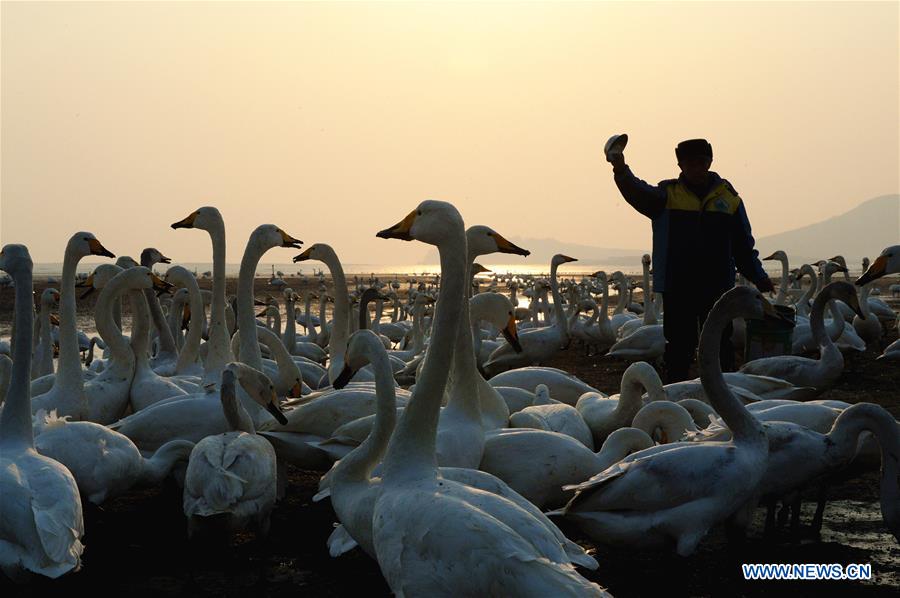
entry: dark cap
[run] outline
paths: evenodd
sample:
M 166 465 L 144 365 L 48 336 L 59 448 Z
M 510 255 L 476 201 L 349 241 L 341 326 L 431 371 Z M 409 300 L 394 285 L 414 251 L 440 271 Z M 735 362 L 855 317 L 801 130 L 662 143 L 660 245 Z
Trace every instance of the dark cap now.
M 675 150 L 676 156 L 679 160 L 683 158 L 700 156 L 712 159 L 713 155 L 711 144 L 706 139 L 690 139 L 679 143 Z

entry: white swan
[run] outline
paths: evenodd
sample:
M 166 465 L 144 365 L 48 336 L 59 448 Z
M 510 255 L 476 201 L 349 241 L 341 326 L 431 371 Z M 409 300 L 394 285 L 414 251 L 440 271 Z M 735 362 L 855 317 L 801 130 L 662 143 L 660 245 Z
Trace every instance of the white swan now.
M 293 258 L 294 263 L 310 260 L 320 261 L 325 263 L 331 273 L 334 290 L 335 304 L 331 329 L 329 333 L 328 352 L 330 359 L 328 366 L 328 380 L 332 384 L 343 368 L 342 360 L 346 352 L 346 346 L 350 331 L 350 312 L 349 293 L 342 265 L 337 255 L 332 247 L 326 244 L 317 243 L 310 246 L 300 254 Z M 322 325 L 323 331 L 325 327 L 324 321 Z
M 369 435 L 360 446 L 340 460 L 323 478 L 315 501 L 330 495 L 335 512 L 342 523 L 329 538 L 328 544 L 331 556 L 338 556 L 358 544 L 371 557 L 376 558 L 372 535 L 372 515 L 382 480 L 371 477 L 373 470 L 384 454 L 396 421 L 395 391 L 385 351 L 370 331 L 362 330 L 350 336 L 345 364 L 345 371 L 336 383 L 340 384 L 349 377 L 350 371 L 364 366 L 366 362 L 371 363 L 376 373 L 376 391 L 378 395 L 376 422 Z M 595 569 L 596 563 L 582 548 L 568 540 L 537 508 L 498 479 L 486 473 L 471 469 L 443 467 L 439 469 L 444 478 L 503 496 L 531 514 L 553 533 L 573 562 Z
M 191 451 L 184 483 L 183 509 L 188 521 L 188 536 L 201 529 L 206 518 L 223 515 L 225 529 L 236 531 L 251 527 L 264 536 L 269 530 L 269 518 L 277 495 L 277 468 L 275 451 L 269 442 L 255 433 L 253 420 L 237 398 L 236 381 L 240 381 L 241 386 L 253 400 L 277 419 L 283 421 L 284 417 L 277 405 L 277 396 L 272 382 L 261 372 L 243 364 L 235 362 L 227 365 L 222 375 L 220 398 L 223 411 L 231 431 L 203 438 Z
M 211 239 L 213 254 L 213 290 L 210 308 L 209 330 L 205 353 L 203 384 L 219 383 L 222 371 L 227 363 L 235 361 L 229 345 L 230 334 L 227 327 L 226 316 L 226 299 L 225 295 L 226 279 L 225 267 L 226 263 L 226 243 L 224 222 L 218 208 L 207 206 L 198 209 L 182 220 L 171 225 L 172 229 L 187 228 L 195 228 L 207 231 Z
M 575 376 L 559 369 L 539 366 L 531 366 L 507 371 L 490 378 L 489 383 L 495 387 L 515 387 L 531 392 L 539 384 L 546 385 L 552 397 L 561 402 L 574 406 L 583 394 L 589 392 L 602 393 L 579 379 Z
M 13 579 L 27 577 L 29 572 L 55 578 L 79 568 L 83 546 L 80 540 L 84 532 L 81 503 L 76 483 L 70 472 L 60 463 L 37 453 L 34 448 L 29 388 L 33 331 L 32 274 L 33 264 L 27 248 L 22 245 L 6 245 L 0 252 L 0 270 L 7 272 L 15 283 L 15 325 L 12 347 L 16 357 L 6 398 L 0 416 L 0 494 L 2 501 L 0 512 L 0 570 Z
M 877 347 L 881 342 L 884 332 L 882 325 L 878 318 L 873 314 L 868 300 L 871 289 L 871 285 L 863 285 L 859 300 L 861 310 L 863 317 L 855 314 L 852 324 L 858 335 L 865 343 L 867 347 Z
M 663 545 L 673 542 L 678 555 L 689 556 L 712 526 L 730 517 L 746 519 L 754 505 L 755 491 L 766 470 L 768 442 L 761 425 L 730 392 L 721 373 L 719 361 L 719 346 L 724 327 L 735 317 L 763 318 L 764 312 L 775 313 L 770 304 L 757 292 L 747 287 L 736 287 L 723 295 L 711 310 L 701 333 L 699 358 L 702 382 L 717 412 L 722 416 L 734 433 L 733 442 L 705 443 L 678 442 L 638 452 L 576 487 L 577 493 L 561 512 L 598 542 L 634 547 Z
M 507 499 L 441 477 L 436 464 L 435 441 L 441 398 L 449 371 L 465 289 L 465 235 L 461 216 L 451 204 L 427 200 L 398 224 L 377 234 L 381 238 L 415 239 L 438 246 L 441 262 L 442 288 L 434 319 L 431 343 L 414 395 L 399 423 L 386 453 L 381 493 L 375 503 L 373 518 L 373 540 L 380 568 L 392 591 L 398 595 L 604 595 L 601 589 L 578 575 L 555 534 L 529 513 Z M 409 550 L 411 538 L 415 538 L 416 550 Z
M 649 401 L 665 400 L 666 396 L 659 376 L 652 366 L 644 362 L 635 362 L 628 367 L 622 376 L 620 396 L 607 397 L 601 393 L 592 392 L 584 393 L 578 400 L 576 408 L 592 432 L 595 447 L 601 446 L 607 437 L 618 428 L 630 426 L 634 417 L 643 405 L 642 396 L 645 391 L 649 394 Z
M 569 405 L 558 402 L 552 402 L 547 385 L 540 384 L 535 389 L 536 398 L 533 404 L 510 416 L 509 423 L 511 428 L 530 428 L 561 433 L 571 436 L 586 446 L 590 450 L 594 451 L 594 442 L 591 431 L 578 410 Z
M 79 348 L 76 331 L 75 272 L 79 261 L 87 255 L 115 256 L 104 248 L 92 233 L 84 232 L 77 232 L 69 240 L 65 250 L 60 291 L 60 326 L 59 343 L 60 349 L 57 370 L 52 387 L 44 393 L 37 394 L 32 388 L 32 401 L 33 409 L 43 408 L 48 411 L 55 408 L 60 415 L 67 415 L 77 419 L 82 419 L 106 423 L 119 414 L 98 413 L 95 405 L 87 405 L 84 393 L 82 368 L 79 356 Z
M 824 288 L 815 299 L 811 315 L 811 326 L 814 337 L 821 350 L 821 355 L 819 360 L 796 356 L 780 356 L 757 359 L 744 364 L 739 371 L 743 373 L 762 375 L 780 378 L 798 386 L 815 387 L 820 393 L 834 385 L 842 373 L 844 364 L 843 356 L 824 331 L 823 313 L 826 303 L 833 298 L 841 299 L 859 313 L 860 308 L 856 292 L 849 283 L 840 281 L 831 283 Z
M 35 446 L 38 452 L 65 465 L 73 475 L 83 496 L 92 503 L 98 505 L 137 486 L 150 486 L 162 481 L 178 461 L 186 461 L 194 445 L 191 441 L 177 440 L 165 444 L 150 457 L 145 459 L 135 445 L 126 437 L 104 426 L 91 422 L 69 422 L 62 418 L 40 411 L 35 417 Z
M 552 325 L 539 328 L 523 330 L 518 339 L 523 351 L 519 354 L 509 343 L 505 343 L 493 352 L 484 366 L 485 371 L 491 376 L 513 368 L 541 364 L 554 356 L 569 344 L 568 324 L 564 311 L 557 276 L 558 267 L 563 264 L 576 261 L 576 259 L 560 254 L 555 254 L 551 261 L 550 283 L 554 304 L 555 321 Z

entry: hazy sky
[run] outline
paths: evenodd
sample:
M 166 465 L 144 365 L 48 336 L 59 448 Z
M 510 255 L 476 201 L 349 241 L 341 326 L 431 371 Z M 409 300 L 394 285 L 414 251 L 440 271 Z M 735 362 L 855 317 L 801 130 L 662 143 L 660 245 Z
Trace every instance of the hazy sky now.
M 76 230 L 91 230 L 112 252 L 137 256 L 143 247 L 155 246 L 177 261 L 209 261 L 212 253 L 206 233 L 168 228 L 201 205 L 217 205 L 226 219 L 229 262 L 239 262 L 249 232 L 260 223 L 274 223 L 307 243 L 330 242 L 345 262 L 416 263 L 427 251 L 421 245 L 375 239 L 374 232 L 399 220 L 423 198 L 455 202 L 468 224 L 489 224 L 508 237 L 554 237 L 590 245 L 648 249 L 650 225 L 619 198 L 601 146 L 612 132 L 631 134 L 626 157 L 638 175 L 653 182 L 677 175 L 673 149 L 678 140 L 705 135 L 715 148 L 714 169 L 731 181 L 745 200 L 757 238 L 838 214 L 871 197 L 900 191 L 900 3 L 368 3 L 2 3 L 2 136 L 0 242 L 27 242 L 36 261 L 61 261 L 66 239 Z M 288 261 L 295 252 L 275 249 L 263 261 Z

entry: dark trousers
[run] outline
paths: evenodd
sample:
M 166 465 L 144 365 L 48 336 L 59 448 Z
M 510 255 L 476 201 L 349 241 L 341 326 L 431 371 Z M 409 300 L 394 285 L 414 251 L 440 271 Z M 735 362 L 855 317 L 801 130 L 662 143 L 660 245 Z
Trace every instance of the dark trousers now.
M 666 341 L 664 360 L 666 365 L 667 383 L 679 382 L 689 379 L 689 370 L 697 348 L 700 331 L 712 307 L 726 289 L 718 291 L 665 292 L 663 296 L 664 316 L 664 334 Z M 723 371 L 734 371 L 734 348 L 730 339 L 733 325 L 729 324 L 724 331 L 720 347 L 720 361 Z

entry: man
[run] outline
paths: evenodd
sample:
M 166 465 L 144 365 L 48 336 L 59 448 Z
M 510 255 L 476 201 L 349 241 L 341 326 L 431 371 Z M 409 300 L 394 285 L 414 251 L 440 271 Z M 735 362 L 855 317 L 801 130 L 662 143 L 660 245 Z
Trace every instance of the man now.
M 653 240 L 653 291 L 663 293 L 666 377 L 669 383 L 687 379 L 698 341 L 699 332 L 712 306 L 723 293 L 734 286 L 735 268 L 763 292 L 773 292 L 773 286 L 759 260 L 747 215 L 740 197 L 729 182 L 710 170 L 713 156 L 711 144 L 702 138 L 680 142 L 675 151 L 681 174 L 677 179 L 663 180 L 655 187 L 636 177 L 625 162 L 623 154 L 627 136 L 612 137 L 606 147 L 607 160 L 612 164 L 616 184 L 625 200 L 638 211 L 652 220 Z M 734 370 L 734 349 L 730 340 L 730 325 L 722 338 L 720 358 L 724 371 Z

